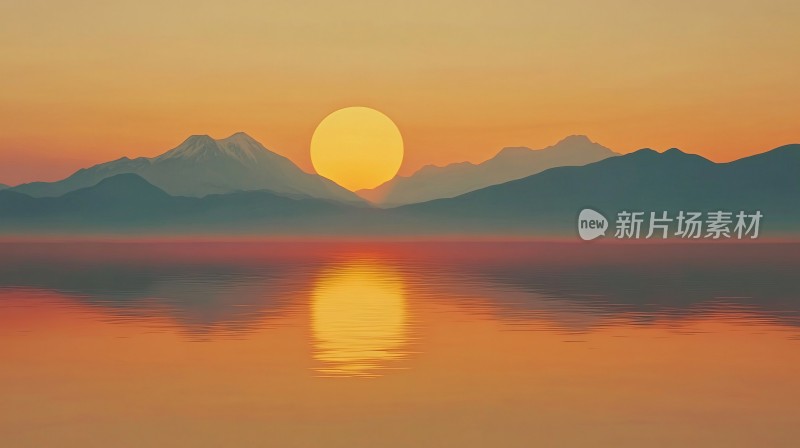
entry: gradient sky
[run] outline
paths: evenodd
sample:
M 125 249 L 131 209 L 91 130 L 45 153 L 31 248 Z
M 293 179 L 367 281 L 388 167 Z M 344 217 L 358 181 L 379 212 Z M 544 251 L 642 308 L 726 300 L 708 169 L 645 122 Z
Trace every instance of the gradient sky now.
M 660 150 L 674 146 L 723 162 L 800 140 L 800 49 L 800 3 L 795 0 L 663 1 L 606 0 L 590 1 L 457 1 L 415 0 L 391 2 L 341 0 L 333 2 L 264 1 L 140 0 L 136 2 L 0 0 L 0 182 L 12 184 L 33 180 L 56 180 L 83 166 L 120 157 L 159 154 L 177 145 L 190 134 L 208 134 L 218 139 L 242 130 L 310 171 L 309 143 L 314 129 L 321 119 L 338 108 L 360 105 L 379 109 L 394 120 L 403 134 L 407 152 L 400 174 L 408 174 L 425 164 L 486 160 L 504 146 L 544 147 L 569 134 L 583 134 L 622 153 L 647 146 Z

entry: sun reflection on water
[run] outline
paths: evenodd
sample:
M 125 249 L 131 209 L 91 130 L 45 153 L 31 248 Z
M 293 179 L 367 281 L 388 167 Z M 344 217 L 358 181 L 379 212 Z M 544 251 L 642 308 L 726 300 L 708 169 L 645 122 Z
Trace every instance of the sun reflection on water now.
M 314 370 L 321 376 L 380 376 L 380 371 L 396 366 L 396 362 L 406 358 L 409 339 L 409 319 L 403 281 L 395 270 L 378 260 L 361 260 L 342 262 L 323 270 L 315 282 L 311 297 L 311 320 L 313 343 L 313 356 L 317 364 Z

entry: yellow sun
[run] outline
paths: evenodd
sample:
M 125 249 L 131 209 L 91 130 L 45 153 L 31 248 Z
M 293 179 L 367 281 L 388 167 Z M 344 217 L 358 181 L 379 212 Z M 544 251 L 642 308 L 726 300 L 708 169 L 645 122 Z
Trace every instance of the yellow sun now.
M 336 111 L 327 116 L 316 128 L 311 141 L 311 160 L 317 173 L 352 191 L 373 188 L 393 178 L 399 169 L 403 158 L 403 144 L 402 137 L 396 125 L 383 113 L 367 107 L 348 107 Z

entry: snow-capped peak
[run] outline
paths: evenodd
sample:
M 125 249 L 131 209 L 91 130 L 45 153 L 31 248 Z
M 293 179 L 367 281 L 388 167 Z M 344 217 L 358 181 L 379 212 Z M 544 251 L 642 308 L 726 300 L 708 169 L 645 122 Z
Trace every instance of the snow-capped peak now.
M 243 132 L 237 132 L 229 137 L 216 141 L 220 149 L 227 155 L 235 158 L 243 162 L 258 160 L 258 155 L 266 152 L 265 148 L 254 139 Z
M 216 140 L 207 135 L 193 135 L 186 139 L 181 145 L 155 158 L 156 161 L 164 161 L 172 159 L 178 159 L 197 162 L 215 159 L 222 157 L 236 160 L 244 164 L 256 162 L 260 153 L 267 153 L 266 149 L 253 139 L 243 132 L 239 132 L 224 139 Z

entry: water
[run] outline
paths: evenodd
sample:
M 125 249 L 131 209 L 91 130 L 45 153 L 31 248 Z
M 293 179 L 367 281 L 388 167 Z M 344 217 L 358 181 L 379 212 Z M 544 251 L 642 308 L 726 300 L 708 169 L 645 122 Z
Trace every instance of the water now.
M 3 447 L 279 446 L 284 447 L 488 447 L 632 447 L 653 446 L 797 447 L 800 436 L 800 245 L 756 244 L 737 245 L 482 243 L 306 243 L 5 243 L 0 245 L 0 442 Z

